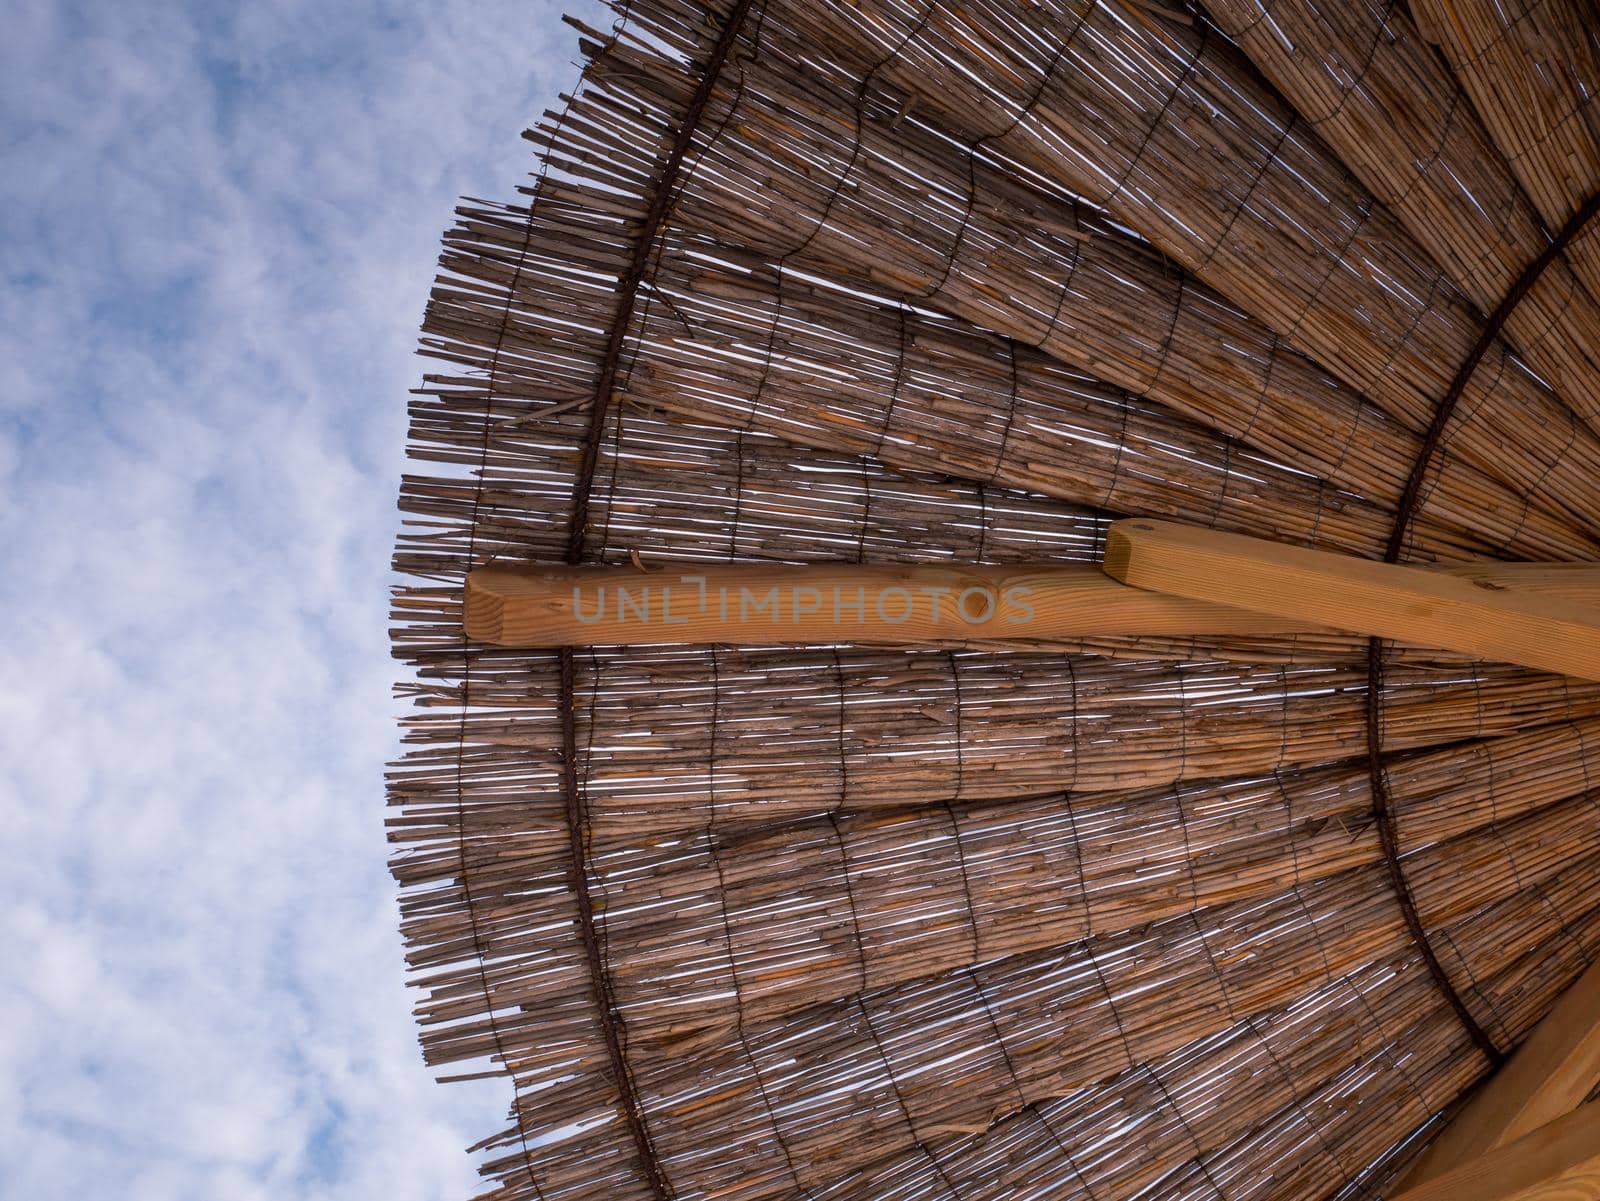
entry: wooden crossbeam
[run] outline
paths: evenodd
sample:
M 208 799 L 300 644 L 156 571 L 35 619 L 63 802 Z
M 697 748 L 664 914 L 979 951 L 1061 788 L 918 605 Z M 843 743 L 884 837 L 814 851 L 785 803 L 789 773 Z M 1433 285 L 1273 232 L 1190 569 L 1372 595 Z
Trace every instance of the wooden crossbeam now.
M 838 641 L 917 643 L 942 640 L 1027 640 L 1109 636 L 1278 635 L 1332 632 L 1330 625 L 1126 586 L 1093 565 L 1030 564 L 1005 566 L 829 564 L 803 567 L 743 565 L 648 571 L 631 568 L 540 566 L 478 568 L 467 579 L 465 630 L 475 640 L 506 646 L 620 645 L 646 643 L 812 643 Z M 1472 592 L 1505 589 L 1600 606 L 1600 565 L 1477 563 L 1444 569 Z
M 1494 1150 L 1459 1165 L 1429 1181 L 1396 1194 L 1392 1201 L 1597 1201 L 1600 1197 L 1600 1101 L 1584 1106 Z
M 1391 565 L 1170 522 L 1135 519 L 1116 522 L 1109 529 L 1105 571 L 1122 582 L 1174 596 L 1248 609 L 1284 619 L 1451 650 L 1592 680 L 1600 680 L 1600 607 L 1497 583 L 1490 578 L 1466 578 L 1416 567 Z
M 1472 1159 L 1510 1143 L 1576 1109 L 1600 1083 L 1600 964 L 1594 965 L 1567 990 L 1505 1065 L 1495 1074 L 1411 1168 L 1402 1184 L 1411 1189 L 1453 1170 Z
M 468 577 L 465 626 L 469 637 L 503 645 L 572 645 L 648 643 L 737 643 L 863 641 L 919 643 L 943 639 L 1030 639 L 1088 635 L 1281 633 L 1302 626 L 1240 610 L 1124 587 L 1092 565 L 970 566 L 842 565 L 807 567 L 745 565 L 653 572 L 622 568 L 479 568 Z

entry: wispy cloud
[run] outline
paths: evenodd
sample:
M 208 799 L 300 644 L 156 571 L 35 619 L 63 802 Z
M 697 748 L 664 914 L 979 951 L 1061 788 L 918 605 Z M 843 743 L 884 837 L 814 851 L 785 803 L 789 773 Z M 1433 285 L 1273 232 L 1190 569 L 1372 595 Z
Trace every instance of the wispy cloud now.
M 574 39 L 551 2 L 150 4 L 97 1 L 14 9 L 0 51 L 0 128 L 9 169 L 0 175 L 0 582 L 0 777 L 4 782 L 0 934 L 0 1192 L 9 1197 L 424 1199 L 466 1195 L 475 1185 L 464 1146 L 503 1120 L 510 1090 L 501 1082 L 435 1086 L 417 1054 L 384 860 L 380 768 L 393 749 L 384 591 L 406 395 L 421 367 L 410 355 L 438 241 L 458 193 L 505 196 L 532 165 L 519 135 L 574 77 Z M 600 23 L 595 3 L 565 5 Z

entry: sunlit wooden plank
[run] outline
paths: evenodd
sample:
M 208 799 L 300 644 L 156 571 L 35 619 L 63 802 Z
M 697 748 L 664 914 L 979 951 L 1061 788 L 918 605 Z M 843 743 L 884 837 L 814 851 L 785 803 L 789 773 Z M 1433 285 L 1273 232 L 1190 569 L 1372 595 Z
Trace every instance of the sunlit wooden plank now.
M 1392 1201 L 1595 1201 L 1600 1198 L 1600 1101 L 1585 1106 L 1492 1151 L 1468 1161 L 1439 1176 L 1395 1195 Z
M 1470 579 L 1410 566 L 1398 566 L 1170 522 L 1137 519 L 1115 522 L 1109 530 L 1105 570 L 1121 582 L 1178 597 L 1247 609 L 1305 625 L 1320 625 L 1449 650 L 1600 681 L 1600 607 L 1500 584 L 1488 578 Z
M 477 569 L 468 576 L 465 629 L 473 640 L 512 646 L 610 645 L 644 643 L 811 643 L 837 641 L 919 643 L 944 639 L 1051 639 L 1110 636 L 1271 635 L 1330 632 L 1328 627 L 1119 584 L 1094 565 L 1031 564 L 1004 566 L 831 564 L 799 567 L 747 565 L 647 571 L 624 567 L 498 566 Z M 1476 564 L 1449 569 L 1487 584 L 1600 604 L 1600 565 Z
M 1577 1108 L 1600 1082 L 1600 967 L 1597 963 L 1569 988 L 1516 1052 L 1448 1126 L 1411 1169 L 1403 1182 L 1407 1188 L 1426 1182 L 1486 1152 L 1513 1141 Z

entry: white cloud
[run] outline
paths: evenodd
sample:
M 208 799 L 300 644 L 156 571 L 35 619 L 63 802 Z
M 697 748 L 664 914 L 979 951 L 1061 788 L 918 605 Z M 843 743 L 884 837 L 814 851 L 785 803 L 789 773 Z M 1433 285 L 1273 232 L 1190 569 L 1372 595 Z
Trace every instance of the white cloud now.
M 0 841 L 0 1079 L 0 1195 L 177 1199 L 464 1197 L 477 1185 L 463 1147 L 500 1124 L 511 1095 L 503 1081 L 439 1087 L 420 1063 L 401 966 L 382 827 L 381 768 L 394 749 L 386 638 L 386 566 L 407 391 L 421 370 L 411 352 L 441 230 L 459 193 L 506 197 L 532 163 L 519 135 L 575 76 L 575 40 L 549 2 L 208 5 L 94 0 L 12 12 L 0 58 L 0 119 L 9 167 L 0 179 L 0 598 L 0 766 L 6 834 Z

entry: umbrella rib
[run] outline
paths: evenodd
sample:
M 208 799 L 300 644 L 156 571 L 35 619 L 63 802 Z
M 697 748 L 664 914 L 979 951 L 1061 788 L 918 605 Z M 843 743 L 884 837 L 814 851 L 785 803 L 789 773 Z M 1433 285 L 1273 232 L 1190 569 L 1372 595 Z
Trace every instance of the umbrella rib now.
M 1433 951 L 1401 863 L 1397 824 L 1384 767 L 1382 741 L 1383 640 L 1375 636 L 1368 641 L 1368 684 L 1366 700 L 1366 725 L 1371 792 L 1385 864 L 1404 919 L 1434 981 L 1474 1043 L 1495 1068 L 1504 1061 L 1504 1054 L 1474 1017 Z M 1396 564 L 1401 556 L 1408 527 L 1421 501 L 1423 484 L 1459 400 L 1486 351 L 1493 344 L 1506 320 L 1548 267 L 1600 209 L 1600 192 L 1596 192 L 1572 216 L 1542 252 L 1526 267 L 1487 320 L 1479 336 L 1438 405 L 1402 494 L 1383 560 Z
M 649 202 L 624 276 L 618 282 L 619 299 L 603 353 L 573 489 L 566 561 L 576 566 L 584 557 L 590 499 L 606 417 L 614 395 L 623 346 L 653 246 L 669 212 L 673 188 L 685 154 L 708 105 L 709 99 L 751 7 L 751 0 L 736 0 L 721 28 L 671 146 L 652 185 Z M 558 704 L 562 743 L 561 781 L 571 856 L 571 883 L 598 1017 L 623 1113 L 640 1161 L 640 1169 L 656 1201 L 669 1201 L 673 1194 L 653 1145 L 627 1062 L 620 1019 L 609 972 L 598 938 L 590 889 L 585 803 L 578 776 L 575 706 L 576 688 L 574 650 L 569 646 L 560 650 Z

